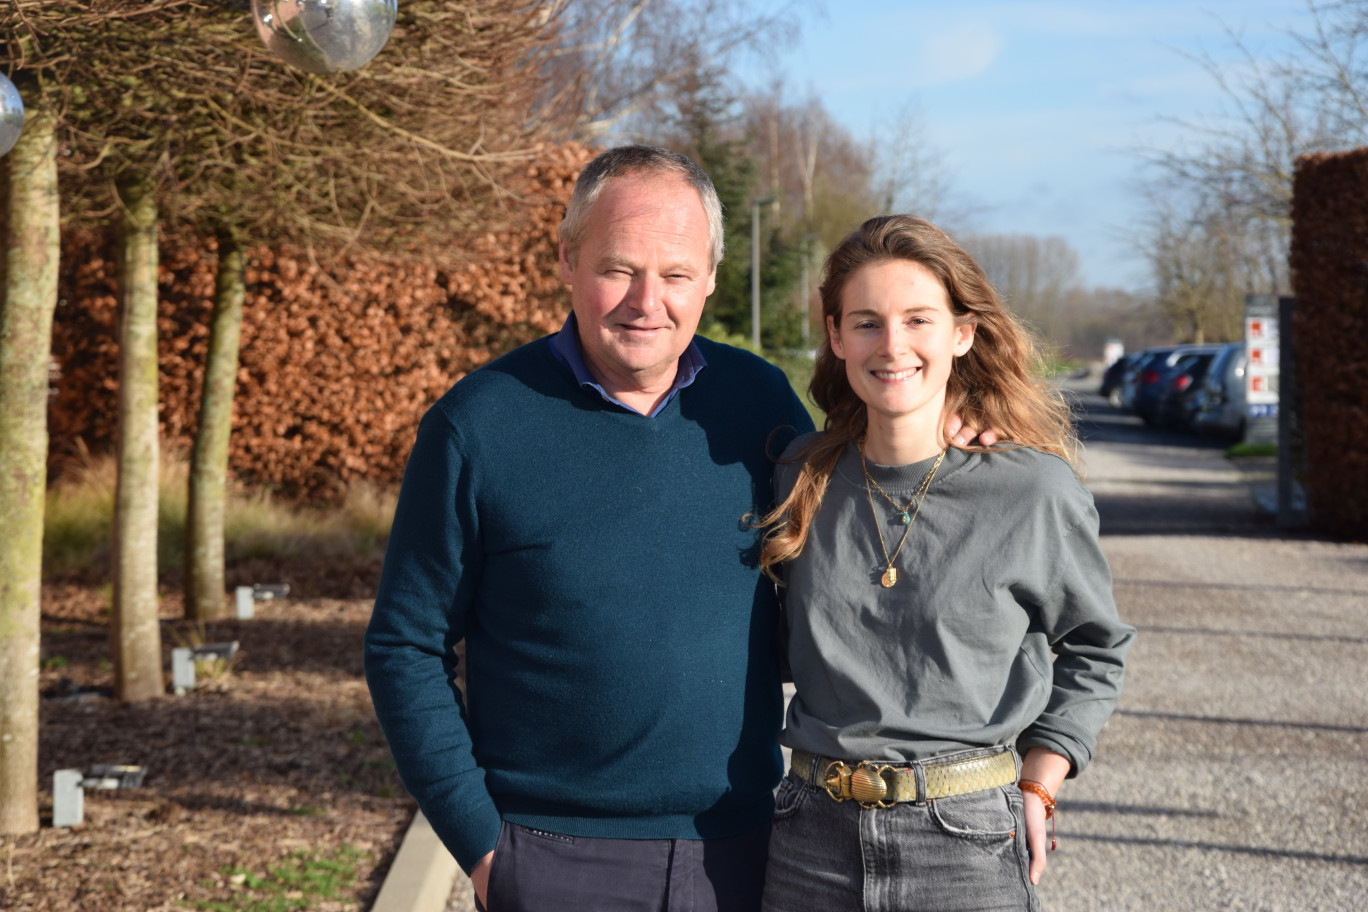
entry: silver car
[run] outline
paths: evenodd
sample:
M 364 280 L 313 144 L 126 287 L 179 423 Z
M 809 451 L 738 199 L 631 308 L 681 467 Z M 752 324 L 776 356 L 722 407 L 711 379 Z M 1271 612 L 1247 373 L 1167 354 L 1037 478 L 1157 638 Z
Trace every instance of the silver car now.
M 1246 347 L 1242 341 L 1225 345 L 1214 359 L 1194 400 L 1195 409 L 1191 425 L 1199 431 L 1234 437 L 1243 437 L 1246 415 L 1246 385 L 1245 377 L 1247 361 Z

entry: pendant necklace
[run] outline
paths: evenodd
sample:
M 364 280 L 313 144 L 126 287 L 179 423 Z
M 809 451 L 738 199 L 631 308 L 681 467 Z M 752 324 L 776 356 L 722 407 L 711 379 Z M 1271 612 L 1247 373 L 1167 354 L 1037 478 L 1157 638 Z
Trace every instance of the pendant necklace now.
M 870 475 L 864 453 L 864 439 L 857 445 L 865 478 L 867 495 L 887 567 L 879 580 L 884 588 L 890 588 L 896 584 L 898 577 L 897 570 L 893 565 L 914 524 L 930 485 L 947 452 L 942 450 L 915 493 L 905 507 L 893 499 Z M 873 493 L 876 489 L 896 510 L 904 527 L 903 536 L 890 557 L 882 532 L 880 518 L 874 504 Z

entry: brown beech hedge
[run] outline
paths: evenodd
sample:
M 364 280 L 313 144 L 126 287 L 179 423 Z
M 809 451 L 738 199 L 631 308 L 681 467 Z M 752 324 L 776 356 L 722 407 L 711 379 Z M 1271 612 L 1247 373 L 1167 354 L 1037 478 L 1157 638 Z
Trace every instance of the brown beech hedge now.
M 1368 205 L 1368 149 L 1346 153 L 1306 156 L 1298 161 L 1294 181 L 1291 262 L 1296 303 L 1293 327 L 1305 444 L 1307 495 L 1312 525 L 1322 531 L 1347 538 L 1368 539 Z

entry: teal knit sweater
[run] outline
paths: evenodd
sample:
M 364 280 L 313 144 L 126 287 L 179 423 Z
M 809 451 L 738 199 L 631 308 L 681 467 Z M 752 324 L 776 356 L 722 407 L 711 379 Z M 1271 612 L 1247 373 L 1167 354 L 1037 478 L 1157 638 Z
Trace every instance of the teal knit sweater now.
M 772 460 L 795 433 L 769 436 L 777 427 L 810 430 L 811 422 L 781 372 L 749 353 L 697 339 L 708 365 L 661 413 L 648 420 L 578 387 L 542 338 L 492 363 L 459 381 L 424 417 L 407 467 L 364 654 L 367 680 L 402 780 L 462 867 L 468 870 L 497 842 L 501 819 L 568 835 L 632 838 L 701 838 L 742 833 L 766 821 L 781 768 L 777 744 L 782 702 L 778 679 L 773 591 L 757 570 L 758 537 L 741 518 L 772 503 Z M 466 693 L 453 687 L 454 645 L 466 640 Z

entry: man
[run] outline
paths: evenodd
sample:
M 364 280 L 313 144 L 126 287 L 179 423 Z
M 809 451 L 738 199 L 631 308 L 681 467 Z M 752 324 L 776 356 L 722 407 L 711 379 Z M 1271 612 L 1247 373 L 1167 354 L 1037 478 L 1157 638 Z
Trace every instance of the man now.
M 687 159 L 657 148 L 630 146 L 608 151 L 585 167 L 560 230 L 560 273 L 571 289 L 572 313 L 561 332 L 518 349 L 460 380 L 424 417 L 406 472 L 366 646 L 367 681 L 402 779 L 470 879 L 482 909 L 619 909 L 752 910 L 759 908 L 774 787 L 781 773 L 777 742 L 782 704 L 775 643 L 776 601 L 757 570 L 758 537 L 742 516 L 761 513 L 771 502 L 771 460 L 793 434 L 811 430 L 811 421 L 781 372 L 753 355 L 694 336 L 722 254 L 722 210 L 708 175 Z M 465 693 L 454 687 L 455 645 L 466 641 Z

